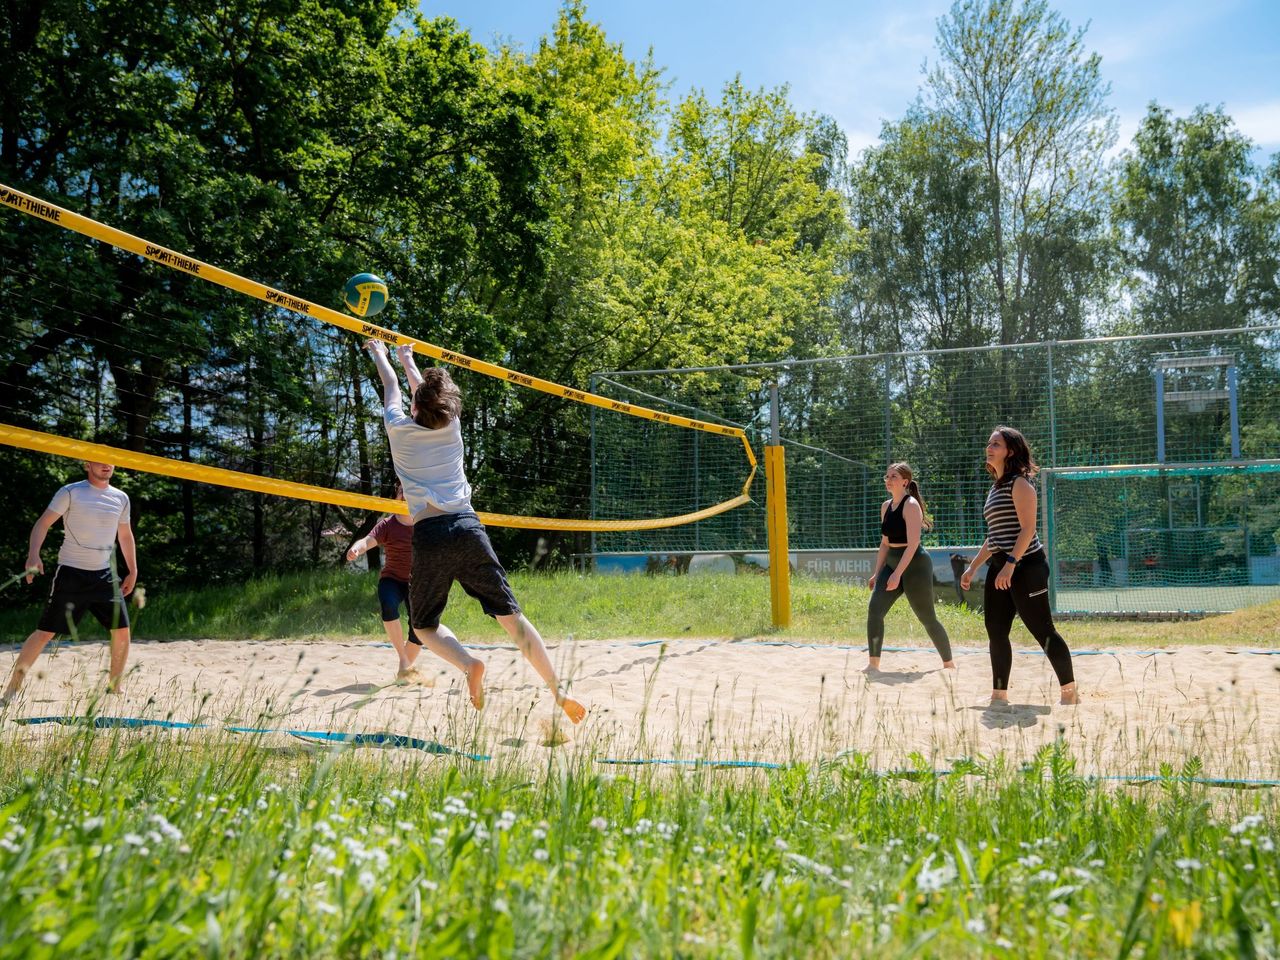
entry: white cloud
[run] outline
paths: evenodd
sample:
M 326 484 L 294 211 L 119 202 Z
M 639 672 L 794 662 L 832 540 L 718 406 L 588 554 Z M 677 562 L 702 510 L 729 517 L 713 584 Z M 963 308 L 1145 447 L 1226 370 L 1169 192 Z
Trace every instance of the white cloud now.
M 946 4 L 937 0 L 925 0 L 912 8 L 898 7 L 875 22 L 861 21 L 859 31 L 833 30 L 822 41 L 783 51 L 784 70 L 791 84 L 792 100 L 800 109 L 832 115 L 847 136 L 851 156 L 878 142 L 882 121 L 901 119 L 923 83 L 921 65 L 933 54 L 937 17 L 946 12 Z
M 1261 147 L 1274 147 L 1280 145 L 1280 99 L 1247 105 L 1242 108 L 1227 109 L 1228 114 L 1233 118 L 1241 131 Z

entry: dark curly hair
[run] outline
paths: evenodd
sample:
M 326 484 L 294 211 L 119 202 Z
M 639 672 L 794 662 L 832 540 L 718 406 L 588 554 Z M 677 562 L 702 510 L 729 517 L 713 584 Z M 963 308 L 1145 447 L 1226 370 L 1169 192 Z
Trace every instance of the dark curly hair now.
M 1003 473 L 998 479 L 998 483 L 1011 483 L 1019 476 L 1029 479 L 1038 473 L 1039 468 L 1034 459 L 1027 441 L 1023 434 L 1015 428 L 999 424 L 993 431 L 1001 434 L 1008 449 L 1008 453 L 1005 460 Z M 984 464 L 989 473 L 996 479 L 995 470 L 988 464 Z
M 444 367 L 430 367 L 422 373 L 423 381 L 416 389 L 413 396 L 415 423 L 430 429 L 440 429 L 459 417 L 462 409 L 461 392 Z

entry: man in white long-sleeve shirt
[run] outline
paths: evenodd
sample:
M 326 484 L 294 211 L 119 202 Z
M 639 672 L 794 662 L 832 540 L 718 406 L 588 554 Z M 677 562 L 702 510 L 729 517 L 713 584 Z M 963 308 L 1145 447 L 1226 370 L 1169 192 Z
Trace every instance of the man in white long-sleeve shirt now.
M 117 691 L 126 663 L 130 642 L 130 628 L 125 598 L 133 591 L 137 576 L 136 547 L 130 524 L 130 501 L 127 494 L 110 484 L 114 469 L 112 464 L 85 461 L 86 480 L 61 487 L 31 530 L 26 566 L 28 583 L 44 570 L 40 552 L 50 527 L 61 518 L 64 534 L 48 600 L 35 631 L 29 635 L 19 653 L 0 704 L 6 703 L 15 695 L 45 645 L 58 634 L 70 632 L 90 612 L 110 633 L 109 691 Z M 117 538 L 128 572 L 118 583 L 112 564 Z

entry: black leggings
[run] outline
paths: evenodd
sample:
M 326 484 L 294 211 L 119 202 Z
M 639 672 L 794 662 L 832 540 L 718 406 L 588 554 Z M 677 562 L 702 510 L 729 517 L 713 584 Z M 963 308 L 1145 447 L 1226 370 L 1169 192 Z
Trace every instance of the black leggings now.
M 902 577 L 898 589 L 889 592 L 886 585 L 904 552 L 904 548 L 890 548 L 884 568 L 880 570 L 868 607 L 867 628 L 869 657 L 881 657 L 884 639 L 884 618 L 890 608 L 905 593 L 915 614 L 925 628 L 943 661 L 951 661 L 952 653 L 946 630 L 937 618 L 934 608 L 934 574 L 932 561 L 924 551 L 918 548 Z
M 984 618 L 989 640 L 989 647 L 993 676 L 993 689 L 1007 691 L 1013 656 L 1009 633 L 1016 613 L 1047 655 L 1061 685 L 1072 683 L 1074 679 L 1069 647 L 1054 627 L 1049 598 L 1049 569 L 1044 549 L 1028 556 L 1014 569 L 1010 589 L 1000 590 L 995 587 L 996 576 L 1006 563 L 1006 556 L 1002 553 L 995 556 L 988 565 L 984 593 Z

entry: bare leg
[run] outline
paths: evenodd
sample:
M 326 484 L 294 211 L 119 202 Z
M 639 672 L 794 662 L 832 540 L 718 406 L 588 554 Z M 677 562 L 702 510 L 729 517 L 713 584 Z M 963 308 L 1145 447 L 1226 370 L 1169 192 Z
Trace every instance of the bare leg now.
M 448 628 L 442 624 L 433 629 L 413 627 L 414 633 L 428 650 L 466 674 L 471 703 L 479 710 L 484 707 L 483 679 L 485 668 L 484 662 L 470 655 Z
M 398 679 L 403 679 L 410 671 L 421 648 L 416 644 L 407 643 L 404 637 L 402 622 L 398 619 L 383 621 L 383 626 L 389 641 L 395 649 L 399 659 L 398 672 Z
M 37 630 L 31 633 L 24 643 L 14 664 L 5 693 L 0 699 L 0 705 L 5 705 L 10 701 L 20 688 L 27 674 L 41 652 L 50 640 L 56 635 L 52 632 Z
M 867 673 L 880 671 L 880 656 L 872 656 L 874 657 L 869 657 L 867 667 L 862 671 Z
M 110 660 L 108 684 L 108 692 L 120 692 L 120 687 L 128 655 L 131 639 L 130 628 L 126 627 L 110 630 Z
M 1074 705 L 1079 703 L 1079 699 L 1076 684 L 1073 680 L 1072 682 L 1062 685 L 1060 689 L 1061 692 L 1060 703 L 1066 705 Z
M 561 694 L 557 676 L 539 632 L 523 614 L 513 614 L 496 617 L 497 621 L 511 637 L 524 656 L 552 691 L 558 704 L 575 725 L 585 717 L 586 709 L 582 704 Z

